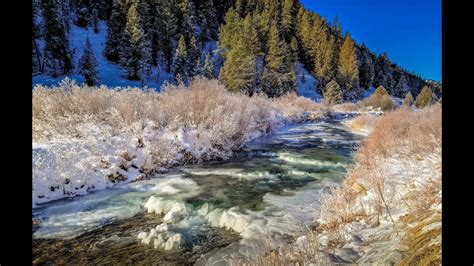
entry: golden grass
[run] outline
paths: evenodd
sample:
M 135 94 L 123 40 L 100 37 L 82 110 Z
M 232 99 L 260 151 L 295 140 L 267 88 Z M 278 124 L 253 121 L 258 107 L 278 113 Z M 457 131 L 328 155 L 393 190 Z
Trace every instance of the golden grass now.
M 372 114 L 362 114 L 352 119 L 348 122 L 349 126 L 354 129 L 361 129 L 372 130 L 375 125 L 375 124 L 379 118 L 379 116 Z
M 357 112 L 361 110 L 362 109 L 360 104 L 356 103 L 347 102 L 345 103 L 337 104 L 331 107 L 333 111 L 342 112 Z
M 414 227 L 409 229 L 407 233 L 402 240 L 401 244 L 405 247 L 405 257 L 400 261 L 400 265 L 441 265 L 441 247 L 439 239 L 441 235 L 441 225 L 427 230 L 426 227 L 434 223 L 441 223 L 441 214 L 427 216 L 428 218 L 418 222 Z

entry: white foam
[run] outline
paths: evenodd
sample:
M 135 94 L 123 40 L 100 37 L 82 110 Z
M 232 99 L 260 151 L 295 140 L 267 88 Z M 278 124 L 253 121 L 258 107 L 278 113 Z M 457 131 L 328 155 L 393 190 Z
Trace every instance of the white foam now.
M 179 201 L 167 199 L 155 196 L 151 196 L 148 200 L 144 206 L 148 211 L 148 213 L 165 214 L 165 216 L 172 211 L 174 213 L 180 214 L 184 214 L 188 212 L 189 211 L 187 207 L 183 201 L 179 200 Z
M 341 162 L 337 162 L 335 163 L 330 161 L 324 160 L 312 159 L 304 158 L 304 156 L 298 154 L 286 152 L 281 152 L 277 154 L 277 158 L 288 163 L 293 164 L 309 165 L 325 167 L 345 167 L 348 165 L 346 164 Z
M 226 168 L 222 169 L 189 169 L 183 170 L 190 174 L 200 176 L 215 175 L 222 176 L 226 176 L 243 180 L 253 180 L 269 178 L 276 178 L 276 176 L 272 174 L 267 171 L 259 171 L 247 172 L 243 169 L 237 168 Z

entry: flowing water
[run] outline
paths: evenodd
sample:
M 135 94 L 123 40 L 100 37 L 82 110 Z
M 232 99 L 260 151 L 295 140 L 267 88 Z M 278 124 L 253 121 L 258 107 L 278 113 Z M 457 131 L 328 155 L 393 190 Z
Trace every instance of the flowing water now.
M 33 264 L 106 264 L 199 265 L 224 264 L 230 259 L 257 254 L 263 250 L 276 247 L 280 243 L 305 230 L 313 223 L 318 211 L 320 192 L 329 185 L 341 182 L 348 167 L 351 163 L 351 155 L 362 137 L 349 133 L 339 121 L 293 125 L 279 129 L 271 136 L 254 140 L 247 145 L 244 151 L 238 152 L 229 161 L 215 161 L 197 165 L 181 167 L 150 179 L 126 184 L 110 189 L 99 191 L 83 196 L 47 203 L 33 210 L 33 217 L 40 219 L 39 225 L 33 226 Z

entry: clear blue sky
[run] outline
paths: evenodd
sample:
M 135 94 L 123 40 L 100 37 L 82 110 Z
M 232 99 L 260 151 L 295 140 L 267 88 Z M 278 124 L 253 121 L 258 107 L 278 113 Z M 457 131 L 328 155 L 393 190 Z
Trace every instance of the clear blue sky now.
M 357 43 L 364 43 L 370 49 L 376 53 L 387 52 L 388 58 L 405 69 L 415 72 L 424 78 L 441 81 L 441 32 L 442 28 L 441 17 L 441 0 L 299 0 L 305 7 L 319 14 L 331 23 L 336 15 L 344 32 L 348 30 Z

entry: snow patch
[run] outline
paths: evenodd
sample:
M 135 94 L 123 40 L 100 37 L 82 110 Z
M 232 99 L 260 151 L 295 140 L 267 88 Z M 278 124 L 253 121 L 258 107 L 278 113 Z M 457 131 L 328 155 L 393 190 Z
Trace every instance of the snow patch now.
M 302 96 L 310 99 L 316 102 L 320 102 L 323 98 L 316 90 L 317 82 L 316 78 L 304 68 L 303 64 L 299 62 L 297 62 L 296 71 L 297 80 L 297 84 L 296 91 L 298 96 Z

